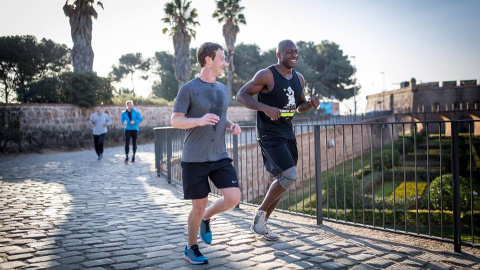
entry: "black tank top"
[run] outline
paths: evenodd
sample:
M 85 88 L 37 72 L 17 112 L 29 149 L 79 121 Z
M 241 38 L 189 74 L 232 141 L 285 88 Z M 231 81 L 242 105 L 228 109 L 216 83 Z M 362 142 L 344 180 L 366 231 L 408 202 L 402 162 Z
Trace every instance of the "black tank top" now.
M 295 70 L 292 70 L 293 77 L 289 80 L 285 78 L 278 72 L 274 66 L 270 66 L 268 69 L 272 71 L 274 79 L 274 88 L 268 93 L 264 93 L 260 92 L 258 95 L 258 101 L 272 107 L 280 108 L 281 117 L 275 121 L 272 121 L 264 112 L 260 111 L 257 112 L 257 139 L 266 139 L 274 137 L 280 137 L 290 139 L 295 139 L 295 136 L 291 122 L 300 101 L 300 98 L 303 91 L 300 81 Z

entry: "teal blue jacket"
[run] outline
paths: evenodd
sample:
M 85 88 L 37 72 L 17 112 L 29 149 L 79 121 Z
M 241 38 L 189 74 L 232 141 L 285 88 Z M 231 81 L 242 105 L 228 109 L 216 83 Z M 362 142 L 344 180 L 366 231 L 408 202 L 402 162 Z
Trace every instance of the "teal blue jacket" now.
M 121 115 L 121 120 L 122 126 L 125 121 L 127 122 L 127 125 L 125 126 L 124 127 L 125 130 L 135 130 L 139 131 L 139 127 L 138 125 L 142 122 L 142 118 L 141 113 L 134 109 L 132 109 L 132 118 L 131 120 L 129 117 L 128 114 L 127 110 L 123 111 Z M 130 122 L 132 119 L 135 122 L 132 126 L 130 123 Z

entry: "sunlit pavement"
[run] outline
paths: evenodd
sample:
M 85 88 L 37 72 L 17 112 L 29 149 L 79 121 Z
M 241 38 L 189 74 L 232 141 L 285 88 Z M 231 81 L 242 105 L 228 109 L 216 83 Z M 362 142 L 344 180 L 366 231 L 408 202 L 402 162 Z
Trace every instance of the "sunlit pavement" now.
M 26 154 L 0 157 L 0 269 L 273 269 L 447 269 L 451 268 L 480 269 L 479 249 L 464 248 L 464 253 L 454 254 L 452 245 L 425 239 L 330 223 L 316 227 L 314 219 L 277 213 L 269 220 L 270 227 L 281 236 L 277 242 L 269 242 L 252 234 L 249 229 L 253 208 L 242 204 L 239 209 L 220 214 L 212 222 L 213 242 L 210 246 L 199 241 L 200 249 L 209 261 L 208 265 L 192 266 L 181 258 L 186 241 L 186 222 L 191 203 L 182 199 L 181 187 L 169 185 L 155 174 L 153 144 L 139 146 L 136 163 L 124 165 L 123 147 L 107 148 L 103 160 L 98 161 L 93 150 L 42 154 Z

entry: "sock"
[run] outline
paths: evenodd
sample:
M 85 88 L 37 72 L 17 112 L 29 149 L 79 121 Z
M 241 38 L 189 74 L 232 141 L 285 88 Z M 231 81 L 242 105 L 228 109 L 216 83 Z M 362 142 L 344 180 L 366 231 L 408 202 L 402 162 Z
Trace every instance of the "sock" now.
M 191 245 L 190 247 L 187 241 L 187 249 L 190 249 L 191 247 Z

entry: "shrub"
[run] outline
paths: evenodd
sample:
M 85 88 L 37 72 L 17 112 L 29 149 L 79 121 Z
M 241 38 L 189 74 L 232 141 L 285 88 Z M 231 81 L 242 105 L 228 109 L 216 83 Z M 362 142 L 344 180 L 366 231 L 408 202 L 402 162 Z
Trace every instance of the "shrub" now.
M 461 144 L 458 149 L 459 153 L 459 170 L 464 172 L 468 170 L 470 163 L 469 157 L 468 146 L 463 146 L 462 148 Z M 450 150 L 444 150 L 442 153 L 442 158 L 441 156 L 443 172 L 444 171 L 449 172 L 451 172 L 452 168 L 452 163 L 451 158 L 452 158 Z
M 124 139 L 124 129 L 122 128 L 118 129 L 114 127 L 114 128 L 109 129 L 105 137 L 105 141 L 112 141 L 116 143 L 117 143 Z
M 74 149 L 77 148 L 81 148 L 85 146 L 85 140 L 91 137 L 91 135 L 90 131 L 84 130 L 60 130 L 59 132 L 58 130 L 59 137 L 63 142 L 66 147 Z
M 403 182 L 398 185 L 394 192 L 395 193 L 395 197 L 400 199 L 404 198 L 405 192 L 407 197 L 415 197 L 417 194 L 415 193 L 418 193 L 418 198 L 422 196 L 427 186 L 427 183 L 423 182 L 417 182 L 417 185 L 415 185 L 415 182 L 409 181 L 410 182 L 406 182 L 406 190 Z M 393 192 L 389 197 L 393 198 Z
M 375 154 L 373 157 L 373 167 L 374 171 L 381 171 L 382 169 L 382 157 L 383 155 L 383 159 L 384 171 L 388 169 L 392 169 L 392 150 L 386 149 L 382 151 L 382 156 L 379 154 Z M 393 150 L 393 165 L 394 165 L 398 166 L 400 158 L 400 154 L 397 150 Z
M 39 150 L 46 147 L 48 141 L 50 140 L 54 140 L 56 138 L 57 132 L 53 130 L 37 128 L 36 130 L 30 131 L 25 132 L 24 136 L 26 141 L 28 142 L 31 149 L 34 150 Z
M 21 151 L 22 136 L 22 132 L 20 129 L 20 123 L 21 111 L 19 107 L 3 106 L 0 109 L 0 152 L 4 152 L 9 142 L 12 142 L 18 145 L 18 150 Z
M 394 142 L 394 148 L 402 157 L 403 155 L 403 140 L 401 136 L 397 141 Z M 414 151 L 414 145 L 406 136 L 405 139 L 405 155 Z
M 441 209 L 442 205 L 444 210 L 452 210 L 453 200 L 453 179 L 451 174 L 447 174 L 440 177 L 438 177 L 433 180 L 430 186 L 430 192 L 431 202 L 432 206 L 436 209 Z M 462 177 L 460 177 L 460 207 L 462 211 L 466 211 L 470 209 L 470 188 L 469 181 Z
M 345 185 L 343 180 L 344 175 L 339 173 L 335 174 L 337 175 L 332 174 L 327 177 L 328 185 L 328 189 L 326 184 L 324 182 L 323 187 L 328 190 L 328 194 L 328 199 L 329 207 L 335 208 L 335 191 L 337 195 L 336 201 L 338 208 L 349 208 L 353 207 L 354 199 L 357 205 L 361 200 L 361 183 L 358 179 L 354 178 L 349 174 L 345 174 Z M 353 199 L 353 192 L 355 192 L 355 196 Z M 335 179 L 336 181 L 336 187 L 335 184 Z M 345 196 L 345 202 L 344 199 L 344 194 Z

